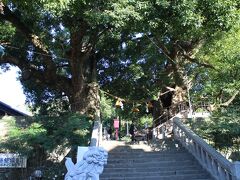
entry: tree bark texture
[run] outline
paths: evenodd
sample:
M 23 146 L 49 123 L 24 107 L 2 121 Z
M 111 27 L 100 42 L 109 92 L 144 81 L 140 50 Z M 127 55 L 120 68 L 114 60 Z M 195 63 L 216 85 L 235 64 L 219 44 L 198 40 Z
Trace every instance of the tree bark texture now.
M 86 114 L 90 116 L 91 117 L 95 117 L 95 115 L 96 111 L 100 108 L 100 104 L 99 99 L 100 99 L 99 94 L 99 87 L 97 83 L 96 82 L 92 82 L 92 83 L 82 85 L 82 87 L 81 91 L 77 91 L 74 93 L 73 94 L 73 98 L 70 99 L 71 109 L 74 112 L 79 112 L 82 114 Z
M 79 112 L 82 114 L 87 114 L 94 117 L 96 111 L 99 107 L 99 92 L 98 94 L 99 87 L 96 81 L 96 70 L 97 72 L 96 65 L 96 60 L 93 49 L 92 44 L 87 44 L 83 42 L 83 38 L 85 31 L 84 26 L 77 31 L 71 33 L 71 44 L 72 50 L 70 60 L 70 66 L 72 74 L 72 78 L 71 81 L 72 87 L 70 95 L 70 100 L 71 110 L 75 112 Z

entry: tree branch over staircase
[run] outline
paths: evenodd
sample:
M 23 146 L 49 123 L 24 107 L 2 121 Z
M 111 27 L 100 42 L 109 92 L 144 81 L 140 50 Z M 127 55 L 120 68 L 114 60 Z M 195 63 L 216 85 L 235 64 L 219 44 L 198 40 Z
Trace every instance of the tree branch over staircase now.
M 228 107 L 234 99 L 235 99 L 239 92 L 239 90 L 235 92 L 229 100 L 221 104 L 220 103 L 220 107 Z
M 61 90 L 65 89 L 62 87 L 66 87 L 70 85 L 70 82 L 68 78 L 57 74 L 57 68 L 56 64 L 52 61 L 52 56 L 47 48 L 47 47 L 33 31 L 32 29 L 31 29 L 22 21 L 21 16 L 16 15 L 16 13 L 12 11 L 9 7 L 2 2 L 0 2 L 1 7 L 0 10 L 0 19 L 4 21 L 8 21 L 19 31 L 28 39 L 37 50 L 37 54 L 40 54 L 41 58 L 37 58 L 42 62 L 37 65 L 33 62 L 29 61 L 26 61 L 25 58 L 15 57 L 11 56 L 10 54 L 6 54 L 3 59 L 2 57 L 1 59 L 1 63 L 9 63 L 18 66 L 21 70 L 23 74 L 23 79 L 27 80 L 30 78 L 35 78 L 39 81 L 44 82 L 50 85 L 51 86 L 57 85 Z M 39 67 L 43 66 L 44 70 Z M 26 67 L 28 67 L 28 69 L 26 72 Z
M 5 20 L 10 22 L 21 32 L 22 32 L 25 37 L 27 37 L 30 42 L 43 53 L 47 54 L 49 53 L 46 46 L 44 44 L 37 35 L 33 33 L 33 32 L 29 27 L 25 25 L 19 16 L 18 16 L 5 5 L 4 4 L 2 8 L 3 10 L 1 14 L 0 12 L 0 19 Z
M 183 53 L 183 57 L 189 61 L 193 63 L 195 63 L 201 66 L 208 68 L 214 69 L 216 68 L 212 65 L 208 63 L 202 62 L 201 63 L 198 59 L 190 57 L 189 55 Z

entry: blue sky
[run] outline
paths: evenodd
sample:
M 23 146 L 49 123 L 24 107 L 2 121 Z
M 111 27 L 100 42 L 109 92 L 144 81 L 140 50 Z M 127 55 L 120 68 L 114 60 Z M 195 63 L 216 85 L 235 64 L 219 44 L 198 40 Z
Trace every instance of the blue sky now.
M 27 108 L 25 104 L 26 97 L 25 96 L 23 93 L 22 85 L 21 85 L 20 81 L 17 80 L 17 74 L 18 68 L 16 67 L 11 67 L 10 71 L 4 72 L 1 69 L 0 72 L 0 101 L 1 101 L 22 112 L 29 114 L 27 110 Z

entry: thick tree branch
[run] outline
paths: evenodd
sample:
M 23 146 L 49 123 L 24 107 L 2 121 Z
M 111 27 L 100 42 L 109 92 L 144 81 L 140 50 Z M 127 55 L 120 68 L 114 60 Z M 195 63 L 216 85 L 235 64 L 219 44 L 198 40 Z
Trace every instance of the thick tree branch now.
M 44 83 L 48 85 L 49 87 L 53 87 L 56 85 L 58 90 L 66 92 L 69 90 L 67 89 L 70 85 L 70 79 L 66 77 L 59 75 L 56 74 L 56 72 L 52 72 L 51 70 L 47 69 L 43 71 L 43 70 L 34 64 L 29 62 L 24 59 L 20 59 L 20 57 L 17 58 L 9 55 L 10 54 L 7 54 L 0 58 L 0 64 L 6 64 L 8 63 L 12 65 L 16 66 L 22 71 L 22 75 L 24 80 L 34 79 L 40 82 L 40 83 Z
M 169 57 L 170 53 L 170 52 L 164 44 L 157 38 L 155 38 L 155 42 L 156 41 L 159 48 L 161 48 L 161 52 L 162 51 L 168 55 Z
M 8 55 L 4 57 L 5 61 L 10 61 L 7 63 L 13 64 L 17 66 L 21 69 L 24 67 L 30 69 L 36 76 L 42 83 L 47 82 L 48 77 L 50 82 L 54 84 L 57 83 L 62 83 L 57 81 L 65 81 L 64 79 L 60 78 L 60 77 L 57 73 L 57 69 L 55 64 L 52 59 L 52 57 L 47 48 L 37 35 L 35 35 L 32 29 L 31 29 L 26 25 L 24 23 L 19 16 L 18 16 L 8 8 L 8 6 L 1 4 L 3 10 L 0 14 L 0 19 L 8 21 L 12 23 L 22 34 L 22 35 L 26 37 L 28 41 L 30 41 L 36 48 L 41 55 L 42 64 L 44 67 L 44 73 L 43 73 L 37 69 L 31 68 L 33 67 L 30 61 L 27 61 L 24 59 L 19 60 L 19 57 L 17 58 L 12 57 Z M 0 61 L 1 63 L 5 63 L 3 59 L 1 60 Z M 56 82 L 50 81 L 54 79 Z
M 239 92 L 240 91 L 236 91 L 229 100 L 219 105 L 223 107 L 228 107 L 238 94 Z
M 199 62 L 199 60 L 194 58 L 192 58 L 188 55 L 187 54 L 183 54 L 183 57 L 189 61 L 193 63 L 195 63 L 201 66 L 208 68 L 214 69 L 216 68 L 212 65 L 207 63 Z
M 4 5 L 2 1 L 3 0 L 0 0 L 0 14 L 3 14 L 3 9 Z
M 46 47 L 40 40 L 38 36 L 34 34 L 32 30 L 27 26 L 23 23 L 19 17 L 20 16 L 15 15 L 7 6 L 3 6 L 3 13 L 0 14 L 0 18 L 7 21 L 11 22 L 20 32 L 22 32 L 25 37 L 32 42 L 34 46 L 43 52 L 43 53 L 48 54 L 48 51 Z
M 91 47 L 95 47 L 96 44 L 99 39 L 103 34 L 109 30 L 109 28 L 107 27 L 98 26 L 96 29 L 96 31 L 92 37 L 91 37 L 89 42 L 91 43 Z
M 4 57 L 0 57 L 0 64 L 4 64 L 8 63 L 13 65 L 18 66 L 20 65 L 19 59 L 15 57 L 7 55 L 2 56 Z
M 191 57 L 187 52 L 191 52 L 194 49 L 195 45 L 194 43 L 189 42 L 187 43 L 186 41 L 183 45 L 183 42 L 182 43 L 178 41 L 177 44 L 177 45 L 181 51 L 181 54 L 184 58 L 193 63 L 195 63 L 201 66 L 208 68 L 215 69 L 213 65 L 207 63 L 201 62 L 198 61 L 200 60 Z M 183 46 L 184 44 L 185 46 L 185 48 L 183 48 Z M 179 44 L 181 43 L 182 45 Z
M 223 103 L 219 104 L 212 104 L 209 106 L 209 110 L 212 111 L 214 111 L 220 108 L 221 107 L 228 107 L 236 97 L 239 93 L 239 91 L 236 91 L 229 100 Z
M 164 47 L 164 44 L 160 42 L 156 37 L 154 42 L 148 35 L 146 35 L 149 40 L 159 49 L 157 50 L 160 50 L 167 59 L 171 61 L 171 63 L 176 63 L 172 57 L 171 58 L 171 53 L 170 52 L 166 47 L 165 45 Z M 155 42 L 156 41 L 158 42 Z
M 46 66 L 47 69 L 49 69 L 49 72 L 52 71 L 52 75 L 56 73 L 56 67 L 53 61 L 52 60 L 50 55 L 48 55 L 49 53 L 46 47 L 40 40 L 38 36 L 34 34 L 32 30 L 22 22 L 23 21 L 6 6 L 3 6 L 3 14 L 0 14 L 0 18 L 4 20 L 6 20 L 12 23 L 27 39 L 38 49 L 39 53 L 45 54 L 49 56 L 44 56 L 43 61 L 43 62 Z

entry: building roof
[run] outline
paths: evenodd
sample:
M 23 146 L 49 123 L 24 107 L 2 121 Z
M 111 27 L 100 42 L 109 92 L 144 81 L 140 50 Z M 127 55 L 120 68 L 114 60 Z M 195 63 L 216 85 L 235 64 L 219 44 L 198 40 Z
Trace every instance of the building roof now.
M 8 115 L 13 116 L 28 116 L 28 115 L 15 109 L 8 105 L 0 101 L 0 116 Z

